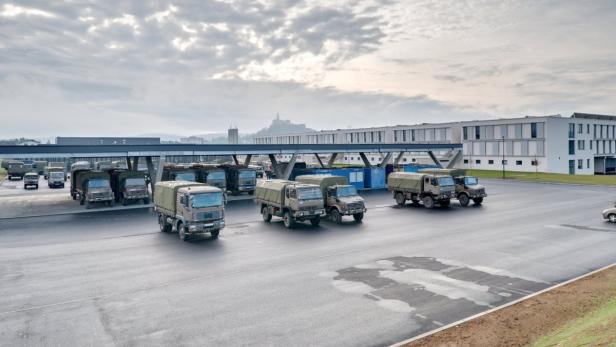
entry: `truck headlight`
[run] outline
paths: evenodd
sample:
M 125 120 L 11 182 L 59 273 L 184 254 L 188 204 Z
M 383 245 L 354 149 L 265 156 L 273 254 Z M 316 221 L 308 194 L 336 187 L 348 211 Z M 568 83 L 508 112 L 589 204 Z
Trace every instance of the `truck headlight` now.
M 194 231 L 197 230 L 197 226 L 195 225 L 190 225 L 189 228 L 190 231 Z

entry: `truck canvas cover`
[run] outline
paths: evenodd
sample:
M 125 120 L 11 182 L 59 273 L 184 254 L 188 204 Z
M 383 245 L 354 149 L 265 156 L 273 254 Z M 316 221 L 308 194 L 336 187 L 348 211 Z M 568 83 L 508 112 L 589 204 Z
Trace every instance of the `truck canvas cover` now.
M 305 175 L 297 176 L 296 179 L 299 182 L 305 184 L 313 184 L 319 186 L 325 201 L 327 196 L 327 188 L 336 185 L 349 185 L 347 177 L 325 174 L 317 174 L 315 175 Z
M 284 195 L 285 187 L 290 184 L 295 183 L 291 181 L 275 179 L 276 180 L 267 180 L 259 182 L 256 188 L 256 200 L 261 201 L 282 205 L 284 202 Z
M 78 161 L 80 162 L 76 162 L 71 165 L 71 172 L 75 171 L 76 170 L 90 170 L 91 168 L 91 166 L 89 162 L 87 161 Z
M 83 189 L 85 183 L 90 180 L 95 179 L 104 179 L 109 180 L 109 176 L 107 173 L 100 171 L 86 171 L 82 172 L 79 172 L 76 177 L 76 181 L 78 189 Z
M 178 190 L 185 187 L 202 186 L 206 186 L 205 184 L 193 182 L 185 181 L 163 181 L 155 183 L 154 196 L 154 203 L 156 207 L 167 211 L 175 215 L 176 211 L 176 203 Z
M 388 177 L 388 188 L 391 190 L 395 189 L 406 190 L 410 190 L 414 192 L 421 192 L 422 188 L 423 178 L 425 174 L 412 173 L 408 172 L 392 172 Z
M 455 169 L 435 168 L 424 168 L 417 171 L 420 173 L 438 175 L 446 175 L 454 177 L 458 177 L 466 175 L 465 174 L 465 170 L 463 169 Z

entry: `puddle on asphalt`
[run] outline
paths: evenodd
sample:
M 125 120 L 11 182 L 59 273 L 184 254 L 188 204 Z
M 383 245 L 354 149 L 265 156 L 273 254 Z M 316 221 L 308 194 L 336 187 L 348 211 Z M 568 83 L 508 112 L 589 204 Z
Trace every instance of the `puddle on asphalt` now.
M 342 292 L 365 297 L 367 304 L 376 305 L 384 309 L 396 312 L 407 313 L 423 325 L 421 330 L 431 330 L 443 324 L 450 323 L 514 300 L 548 287 L 550 283 L 518 276 L 507 271 L 486 267 L 471 267 L 455 261 L 425 257 L 413 257 L 399 256 L 379 260 L 333 271 L 321 272 L 319 276 L 331 278 L 333 287 Z

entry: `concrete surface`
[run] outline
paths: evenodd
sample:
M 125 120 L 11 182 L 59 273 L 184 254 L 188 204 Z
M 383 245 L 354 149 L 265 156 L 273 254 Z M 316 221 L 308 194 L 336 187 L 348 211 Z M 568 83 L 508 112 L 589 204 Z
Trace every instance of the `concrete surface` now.
M 393 207 L 390 194 L 383 192 L 366 193 L 369 209 L 363 224 L 346 223 L 340 226 L 324 221 L 318 229 L 305 225 L 287 231 L 279 220 L 264 224 L 253 202 L 245 201 L 230 203 L 227 212 L 228 226 L 217 241 L 182 243 L 175 233 L 159 233 L 155 216 L 148 210 L 118 211 L 0 221 L 0 341 L 9 346 L 64 345 L 285 345 L 378 346 L 397 342 L 493 307 L 616 261 L 616 226 L 602 221 L 600 211 L 613 203 L 615 190 L 610 188 L 485 181 L 489 196 L 482 207 L 461 208 L 455 202 L 450 209 L 427 210 L 419 206 Z

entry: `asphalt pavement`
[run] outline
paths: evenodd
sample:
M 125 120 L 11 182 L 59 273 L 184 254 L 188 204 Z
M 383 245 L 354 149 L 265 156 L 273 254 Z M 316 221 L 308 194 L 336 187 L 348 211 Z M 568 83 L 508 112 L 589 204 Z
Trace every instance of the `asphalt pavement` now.
M 429 210 L 416 206 L 395 207 L 389 192 L 366 192 L 369 210 L 362 224 L 347 221 L 343 226 L 324 221 L 318 229 L 305 225 L 287 231 L 279 220 L 264 224 L 253 202 L 241 201 L 229 203 L 226 215 L 228 226 L 217 241 L 181 242 L 175 233 L 159 233 L 155 215 L 149 210 L 115 211 L 0 221 L 0 342 L 12 346 L 85 345 L 276 345 L 377 346 L 391 344 L 489 309 L 598 268 L 616 262 L 616 226 L 603 221 L 599 212 L 616 201 L 614 188 L 486 181 L 488 196 L 483 206 L 462 208 L 454 201 L 451 208 Z

